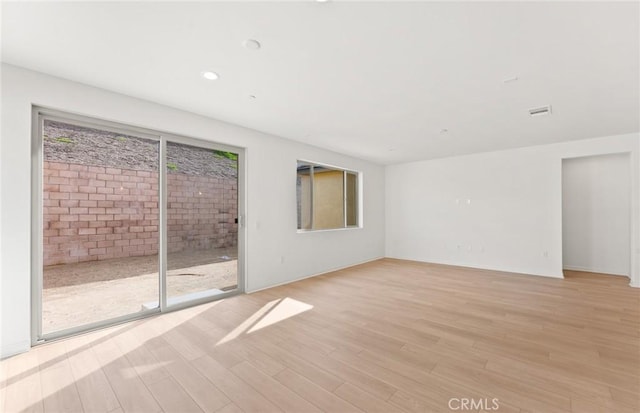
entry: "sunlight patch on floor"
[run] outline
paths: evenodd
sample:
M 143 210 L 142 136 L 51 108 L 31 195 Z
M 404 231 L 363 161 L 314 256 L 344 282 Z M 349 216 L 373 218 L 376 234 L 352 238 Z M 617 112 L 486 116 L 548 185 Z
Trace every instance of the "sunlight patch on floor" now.
M 308 304 L 297 300 L 286 297 L 274 308 L 258 322 L 252 326 L 248 333 L 251 333 L 302 313 L 313 308 L 313 305 Z
M 239 337 L 244 333 L 249 334 L 287 319 L 312 309 L 314 306 L 309 304 L 287 297 L 283 299 L 278 299 L 269 302 L 240 324 L 224 337 L 215 344 L 220 345 L 233 340 Z
M 249 328 L 280 301 L 279 298 L 278 300 L 274 300 L 266 304 L 234 329 L 224 337 L 215 344 L 220 345 L 230 341 L 238 337 L 243 333 Z

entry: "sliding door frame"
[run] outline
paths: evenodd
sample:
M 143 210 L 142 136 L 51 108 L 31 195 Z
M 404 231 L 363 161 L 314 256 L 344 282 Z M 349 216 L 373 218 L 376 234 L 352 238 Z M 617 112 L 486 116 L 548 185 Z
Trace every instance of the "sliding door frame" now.
M 245 200 L 245 164 L 244 149 L 237 147 L 182 136 L 173 134 L 163 133 L 161 145 L 161 185 L 163 189 L 160 196 L 161 202 L 165 207 L 161 208 L 160 221 L 161 250 L 164 258 L 163 267 L 163 275 L 161 279 L 161 288 L 164 292 L 161 296 L 161 312 L 173 311 L 235 295 L 245 291 L 245 246 L 246 234 L 244 222 Z M 168 192 L 167 187 L 166 155 L 167 151 L 166 147 L 168 142 L 214 150 L 218 150 L 236 153 L 238 157 L 237 194 L 238 200 L 236 217 L 238 221 L 237 232 L 238 237 L 237 246 L 238 251 L 237 268 L 237 285 L 236 289 L 219 294 L 214 297 L 205 297 L 167 306 L 167 300 L 166 273 L 168 236 L 167 213 L 168 208 L 167 197 Z
M 161 313 L 173 311 L 221 299 L 238 294 L 244 293 L 246 284 L 245 273 L 245 262 L 246 228 L 244 224 L 246 211 L 245 172 L 246 168 L 244 148 L 143 128 L 113 122 L 38 106 L 32 106 L 31 183 L 31 342 L 32 346 L 58 339 L 147 317 Z M 113 318 L 98 321 L 44 334 L 42 330 L 43 255 L 43 168 L 44 164 L 43 147 L 43 126 L 45 120 L 59 121 L 81 126 L 152 140 L 159 143 L 159 238 L 158 251 L 159 307 Z M 237 196 L 238 200 L 237 209 L 238 231 L 237 288 L 214 297 L 207 297 L 167 306 L 166 274 L 167 270 L 167 179 L 166 143 L 171 142 L 209 149 L 227 151 L 238 154 Z

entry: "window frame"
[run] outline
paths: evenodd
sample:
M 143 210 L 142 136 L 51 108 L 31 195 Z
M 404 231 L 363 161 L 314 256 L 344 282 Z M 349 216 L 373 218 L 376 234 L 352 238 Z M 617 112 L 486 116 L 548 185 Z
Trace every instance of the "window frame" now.
M 307 229 L 301 228 L 296 224 L 297 233 L 306 233 L 350 230 L 363 228 L 362 219 L 363 200 L 362 181 L 362 172 L 356 170 L 333 165 L 314 161 L 310 161 L 303 159 L 296 159 L 296 186 L 297 184 L 297 174 L 298 168 L 301 164 L 310 166 L 309 177 L 310 175 L 310 196 L 311 228 Z M 315 167 L 319 167 L 342 172 L 342 181 L 343 185 L 342 192 L 342 201 L 343 223 L 341 227 L 331 228 L 321 228 L 319 229 L 313 228 L 314 202 L 314 194 L 315 196 L 314 183 Z M 348 199 L 347 194 L 347 178 L 348 174 L 355 175 L 355 189 L 356 201 L 355 199 L 356 225 L 348 225 L 347 203 Z M 302 211 L 296 208 L 296 217 L 298 223 L 300 219 L 298 215 Z M 298 195 L 296 191 L 296 202 L 298 202 Z

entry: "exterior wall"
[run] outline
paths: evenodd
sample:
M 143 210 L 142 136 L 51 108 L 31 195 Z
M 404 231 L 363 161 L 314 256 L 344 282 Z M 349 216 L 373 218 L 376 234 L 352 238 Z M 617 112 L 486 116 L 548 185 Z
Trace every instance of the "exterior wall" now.
M 314 204 L 313 211 L 313 221 L 314 229 L 323 229 L 340 228 L 344 226 L 344 207 L 343 203 L 344 195 L 344 180 L 342 171 L 334 170 L 328 170 L 330 171 L 314 172 L 313 200 Z
M 158 172 L 44 161 L 43 196 L 44 266 L 117 258 L 158 254 Z M 237 184 L 233 179 L 168 173 L 168 252 L 175 252 L 187 249 L 202 249 L 234 246 L 238 242 L 234 211 L 237 211 Z

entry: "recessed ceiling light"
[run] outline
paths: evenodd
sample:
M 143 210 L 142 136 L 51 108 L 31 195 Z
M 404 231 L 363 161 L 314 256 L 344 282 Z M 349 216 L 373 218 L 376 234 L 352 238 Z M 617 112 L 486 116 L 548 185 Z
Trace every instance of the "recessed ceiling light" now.
M 257 50 L 261 48 L 261 46 L 260 42 L 254 39 L 248 39 L 243 42 L 243 46 L 248 49 L 253 50 Z
M 439 133 L 441 134 L 445 134 L 448 133 L 448 129 L 444 128 L 442 129 L 441 129 Z
M 249 98 L 253 100 L 254 99 L 256 99 L 256 96 L 254 95 L 249 95 Z
M 507 78 L 503 80 L 503 83 L 509 83 L 517 81 L 519 78 L 516 76 L 512 76 L 514 77 Z
M 323 3 L 328 2 L 328 0 L 316 0 L 316 2 Z
M 219 78 L 219 76 L 217 73 L 210 71 L 205 71 L 201 72 L 201 74 L 202 77 L 208 80 L 215 80 Z

